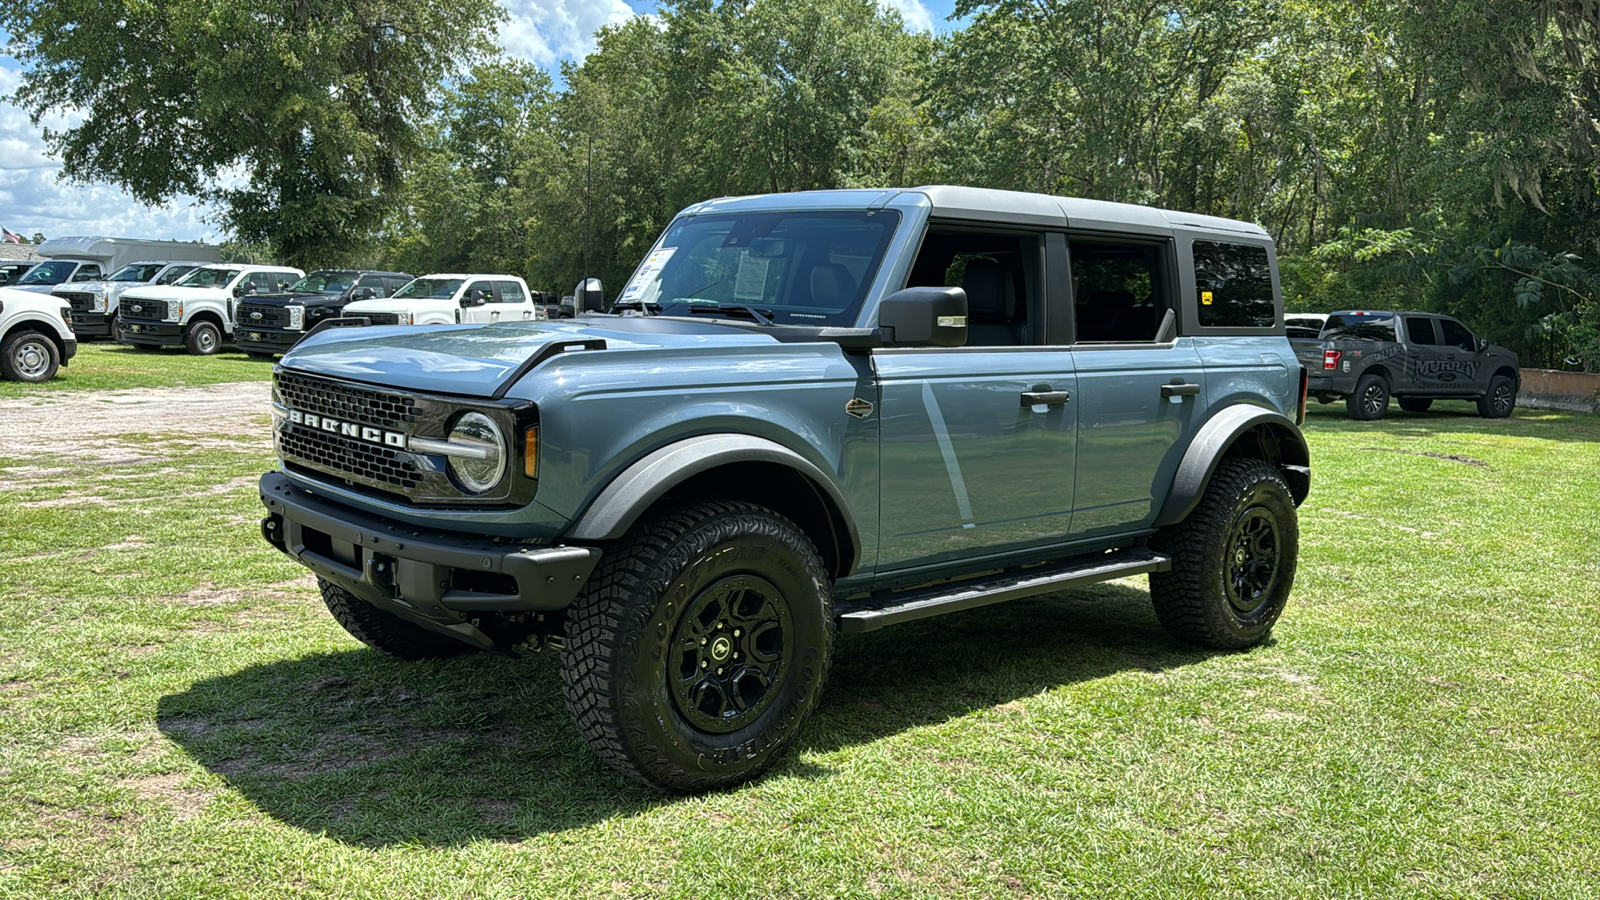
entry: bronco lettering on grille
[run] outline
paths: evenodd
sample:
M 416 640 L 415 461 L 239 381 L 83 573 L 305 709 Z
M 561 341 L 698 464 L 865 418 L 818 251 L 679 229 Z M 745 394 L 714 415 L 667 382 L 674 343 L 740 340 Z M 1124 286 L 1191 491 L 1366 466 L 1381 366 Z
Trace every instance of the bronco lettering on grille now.
M 290 409 L 288 413 L 289 421 L 307 428 L 359 439 L 368 442 L 401 449 L 406 449 L 407 441 L 405 434 L 343 421 L 298 410 Z

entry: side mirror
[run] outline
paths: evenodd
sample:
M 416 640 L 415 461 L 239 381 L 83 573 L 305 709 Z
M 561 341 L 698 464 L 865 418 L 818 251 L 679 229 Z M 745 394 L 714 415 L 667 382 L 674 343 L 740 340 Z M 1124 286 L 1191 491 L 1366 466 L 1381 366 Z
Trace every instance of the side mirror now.
M 1478 352 L 1483 352 L 1487 350 L 1490 345 L 1486 339 L 1480 338 L 1476 342 L 1476 347 Z
M 235 289 L 233 294 L 237 297 L 248 296 L 256 293 L 256 287 L 254 283 L 246 282 Z
M 477 306 L 484 303 L 485 296 L 483 291 L 479 289 L 474 289 L 468 291 L 463 299 L 463 305 Z
M 960 347 L 966 343 L 968 331 L 967 322 L 968 309 L 966 292 L 961 287 L 915 287 L 898 291 L 880 302 L 877 322 L 886 342 L 896 346 Z
M 596 278 L 588 278 L 581 281 L 575 286 L 573 294 L 575 312 L 603 311 L 604 307 L 603 290 L 600 280 Z

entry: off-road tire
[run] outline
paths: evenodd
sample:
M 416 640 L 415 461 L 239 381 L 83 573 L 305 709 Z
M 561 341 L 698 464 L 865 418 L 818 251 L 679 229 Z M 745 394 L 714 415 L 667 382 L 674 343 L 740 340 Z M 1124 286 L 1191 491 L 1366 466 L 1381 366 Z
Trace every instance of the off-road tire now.
M 640 521 L 606 555 L 568 614 L 562 671 L 567 707 L 580 734 L 605 761 L 629 777 L 661 790 L 693 792 L 728 788 L 758 776 L 775 763 L 795 740 L 821 696 L 831 656 L 834 626 L 828 580 L 813 543 L 796 525 L 771 510 L 746 502 L 707 502 L 667 510 Z
M 1383 418 L 1387 410 L 1390 394 L 1388 382 L 1383 376 L 1377 373 L 1366 373 L 1359 378 L 1354 391 L 1346 398 L 1347 416 L 1352 419 L 1360 421 L 1369 421 Z
M 1504 375 L 1495 375 L 1490 381 L 1487 392 L 1477 400 L 1477 408 L 1480 416 L 1487 418 L 1504 418 L 1510 416 L 1515 407 L 1517 390 L 1514 380 Z
M 408 660 L 449 657 L 479 649 L 457 639 L 428 630 L 389 613 L 319 577 L 318 584 L 325 604 L 336 621 L 357 640 L 388 656 Z
M 213 355 L 220 351 L 222 343 L 222 331 L 213 323 L 203 320 L 192 323 L 186 331 L 184 337 L 184 345 L 189 353 L 195 355 Z
M 1433 402 L 1433 398 L 1400 397 L 1397 402 L 1399 406 L 1403 411 L 1413 413 L 1423 413 L 1428 411 L 1431 407 Z
M 1199 504 L 1184 521 L 1164 529 L 1152 539 L 1152 547 L 1172 556 L 1172 569 L 1149 575 L 1151 599 L 1158 619 L 1174 637 L 1199 646 L 1221 649 L 1245 649 L 1265 640 L 1282 611 L 1292 588 L 1297 563 L 1298 533 L 1295 506 L 1286 481 L 1277 467 L 1255 459 L 1226 459 L 1218 466 Z
M 8 334 L 0 344 L 0 373 L 5 379 L 22 382 L 35 383 L 47 381 L 55 376 L 59 368 L 60 356 L 56 344 L 46 335 L 32 330 L 18 330 Z

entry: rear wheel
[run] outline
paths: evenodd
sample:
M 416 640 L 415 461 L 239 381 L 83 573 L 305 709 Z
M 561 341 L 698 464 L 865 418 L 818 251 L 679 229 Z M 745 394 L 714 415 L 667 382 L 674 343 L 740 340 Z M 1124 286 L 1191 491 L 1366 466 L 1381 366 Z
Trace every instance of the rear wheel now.
M 1477 405 L 1480 416 L 1490 418 L 1501 418 L 1508 417 L 1514 409 L 1517 392 L 1515 382 L 1506 375 L 1496 375 L 1491 379 L 1487 393 L 1478 399 Z
M 185 345 L 189 353 L 196 355 L 214 355 L 220 350 L 222 339 L 221 331 L 214 323 L 202 320 L 192 323 L 185 335 Z
M 0 342 L 0 373 L 8 380 L 34 383 L 46 381 L 55 376 L 60 362 L 58 349 L 48 336 L 34 331 L 14 331 Z
M 819 555 L 807 536 L 790 521 L 766 508 L 743 502 L 713 502 L 663 512 L 640 522 L 606 558 L 568 614 L 563 679 L 568 709 L 581 736 L 614 768 L 653 787 L 680 792 L 727 788 L 762 774 L 787 751 L 819 700 L 831 654 L 833 631 L 830 592 Z
M 325 604 L 337 622 L 356 639 L 385 655 L 410 660 L 455 656 L 478 649 L 457 639 L 434 632 L 404 620 L 375 606 L 326 580 L 318 578 L 319 588 Z
M 1384 377 L 1376 373 L 1368 373 L 1361 376 L 1357 383 L 1355 391 L 1346 398 L 1347 414 L 1349 418 L 1364 421 L 1381 419 L 1386 413 L 1390 395 L 1388 383 Z
M 1403 411 L 1414 413 L 1421 413 L 1429 410 L 1433 402 L 1432 398 L 1398 397 L 1398 404 Z
M 1156 534 L 1151 546 L 1172 555 L 1172 569 L 1149 575 L 1151 598 L 1158 618 L 1174 637 L 1201 646 L 1223 649 L 1243 649 L 1264 641 L 1282 611 L 1292 588 L 1297 564 L 1298 530 L 1295 507 L 1286 482 L 1277 467 L 1255 459 L 1226 459 L 1219 465 L 1201 501 L 1187 519 Z

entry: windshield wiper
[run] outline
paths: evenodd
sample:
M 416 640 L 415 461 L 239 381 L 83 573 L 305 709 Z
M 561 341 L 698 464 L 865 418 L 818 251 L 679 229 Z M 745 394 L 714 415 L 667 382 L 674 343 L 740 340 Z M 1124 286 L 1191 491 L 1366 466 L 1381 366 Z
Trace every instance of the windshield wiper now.
M 718 304 L 714 306 L 690 306 L 690 313 L 741 313 L 764 325 L 774 325 L 773 313 L 771 310 L 761 310 L 749 305 L 739 304 Z

